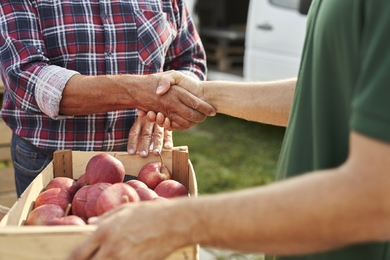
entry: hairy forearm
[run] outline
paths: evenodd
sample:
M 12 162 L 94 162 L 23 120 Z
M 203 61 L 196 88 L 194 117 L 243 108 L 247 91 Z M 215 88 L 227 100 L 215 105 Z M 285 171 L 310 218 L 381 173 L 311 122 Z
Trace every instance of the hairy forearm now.
M 193 213 L 200 218 L 197 227 L 192 233 L 197 235 L 192 242 L 208 247 L 213 247 L 244 251 L 283 255 L 303 254 L 322 251 L 337 248 L 348 244 L 374 240 L 381 235 L 375 227 L 381 223 L 385 224 L 390 214 L 384 214 L 382 209 L 374 207 L 371 203 L 362 201 L 370 199 L 370 191 L 361 183 L 357 183 L 346 176 L 341 179 L 337 172 L 330 171 L 309 175 L 267 187 L 238 192 L 234 196 L 224 195 L 219 195 L 206 202 L 202 198 L 182 207 L 188 211 L 188 205 L 190 205 Z M 359 185 L 349 189 L 340 188 L 344 185 Z M 389 231 L 389 224 L 382 226 L 383 230 Z M 213 216 L 224 216 L 217 218 Z
M 251 82 L 243 83 L 220 81 L 210 81 L 202 82 L 204 89 L 204 93 L 206 100 L 212 104 L 217 110 L 217 112 L 252 121 L 255 121 L 273 125 L 286 126 L 289 118 L 293 96 L 295 90 L 296 78 L 278 81 L 268 82 Z
M 60 113 L 68 115 L 82 115 L 106 112 L 131 108 L 139 107 L 141 95 L 145 92 L 141 89 L 153 88 L 152 82 L 146 76 L 128 75 L 102 76 L 89 76 L 75 75 L 68 81 L 63 93 L 60 105 Z M 153 90 L 151 89 L 149 93 L 155 92 L 156 85 Z
M 269 254 L 286 255 L 312 253 L 336 248 L 351 244 L 372 241 L 384 241 L 390 238 L 390 199 L 387 194 L 390 187 L 390 179 L 387 175 L 389 145 L 383 145 L 387 147 L 383 151 L 380 146 L 370 146 L 378 150 L 367 148 L 373 154 L 372 159 L 364 159 L 368 155 L 364 151 L 359 155 L 355 156 L 342 166 L 338 168 L 310 173 L 281 182 L 266 186 L 237 192 L 233 194 L 228 193 L 200 198 L 191 202 L 181 201 L 177 204 L 178 212 L 185 210 L 192 213 L 194 219 L 198 219 L 193 231 L 185 234 L 193 234 L 189 243 L 199 243 L 205 246 L 233 249 L 241 251 L 255 251 Z M 187 223 L 193 223 L 191 218 Z M 362 146 L 367 146 L 363 141 Z

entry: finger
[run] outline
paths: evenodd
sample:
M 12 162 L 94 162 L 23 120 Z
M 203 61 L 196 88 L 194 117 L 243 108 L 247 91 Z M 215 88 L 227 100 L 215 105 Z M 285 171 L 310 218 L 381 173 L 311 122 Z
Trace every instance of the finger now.
M 157 87 L 156 94 L 158 95 L 162 95 L 166 93 L 169 89 L 170 87 L 170 83 L 169 85 L 167 84 L 161 84 L 161 85 Z
M 129 132 L 128 141 L 127 150 L 129 154 L 135 154 L 138 149 L 138 141 L 140 136 L 141 128 L 141 118 L 137 118 L 134 123 Z
M 169 118 L 167 117 L 166 117 L 163 124 L 163 127 L 168 130 L 173 130 L 171 122 Z
M 99 248 L 99 243 L 100 239 L 103 239 L 103 237 L 101 238 L 99 234 L 95 231 L 92 235 L 88 236 L 83 242 L 76 247 L 73 251 L 68 258 L 68 260 L 76 260 L 91 259 L 97 251 Z
M 150 122 L 154 122 L 156 121 L 156 117 L 157 117 L 156 113 L 152 111 L 150 111 L 147 113 L 147 117 Z
M 194 125 L 198 122 L 204 121 L 206 117 L 206 115 L 200 113 L 184 105 L 180 105 L 179 104 L 178 109 L 180 111 L 180 115 L 174 112 L 170 113 L 168 117 L 171 121 L 171 122 L 175 122 L 175 124 L 176 128 L 167 128 L 171 130 L 173 129 L 180 130 L 184 130 L 189 128 Z M 192 118 L 189 121 L 188 118 Z
M 190 108 L 194 109 L 195 110 L 199 113 L 209 116 L 215 116 L 216 112 L 216 110 L 214 107 L 203 100 L 197 97 L 191 93 L 188 93 L 186 96 L 185 94 L 178 96 L 180 97 L 180 101 L 182 102 Z M 198 122 L 202 122 L 200 121 L 195 121 Z
M 173 147 L 173 132 L 168 130 L 164 130 L 164 148 L 168 149 L 172 149 Z
M 160 112 L 158 112 L 156 116 L 155 120 L 158 125 L 162 126 L 166 117 Z
M 118 256 L 118 251 L 127 247 L 120 248 L 118 244 L 115 244 L 111 243 L 109 244 L 102 244 L 102 245 L 95 253 L 95 254 L 90 260 L 112 259 L 124 259 L 122 256 L 122 258 Z
M 156 94 L 161 95 L 163 95 L 170 89 L 171 85 L 175 83 L 175 79 L 171 75 L 164 76 L 160 79 L 159 84 L 158 88 L 157 86 Z
M 164 115 L 168 116 L 170 120 L 181 126 L 181 129 L 187 129 L 196 123 L 202 122 L 208 116 L 204 113 L 197 110 L 199 109 L 208 113 L 212 113 L 216 110 L 210 105 L 184 89 L 177 86 L 172 86 L 171 90 L 168 93 L 161 97 L 160 101 L 162 105 L 160 106 L 166 108 L 166 112 L 162 111 Z M 207 106 L 211 111 L 207 111 Z
M 150 148 L 152 137 L 153 129 L 155 124 L 154 122 L 150 122 L 147 120 L 143 120 L 142 124 L 141 137 L 139 141 L 139 154 L 141 157 L 145 157 L 148 155 Z
M 174 122 L 181 127 L 180 128 L 176 130 L 182 130 L 187 129 L 196 124 L 202 122 L 206 119 L 207 116 L 191 108 L 187 107 L 184 106 L 180 111 L 176 113 L 172 113 L 168 115 L 168 118 L 173 122 Z
M 153 132 L 153 154 L 158 155 L 161 151 L 163 146 L 164 138 L 164 128 L 160 126 L 157 124 L 155 124 Z
M 183 128 L 182 126 L 178 124 L 174 121 L 172 121 L 171 125 L 172 129 L 181 130 L 185 130 L 191 127 L 192 126 L 186 127 L 188 128 Z
M 144 115 L 145 117 L 147 113 L 145 111 L 138 109 L 137 112 L 137 116 L 140 118 L 144 117 Z

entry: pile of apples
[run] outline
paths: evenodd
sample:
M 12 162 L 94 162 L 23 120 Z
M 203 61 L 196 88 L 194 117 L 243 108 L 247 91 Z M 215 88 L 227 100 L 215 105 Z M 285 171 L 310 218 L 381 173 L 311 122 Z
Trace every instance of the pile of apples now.
M 37 197 L 33 209 L 29 214 L 24 225 L 86 225 L 90 217 L 98 216 L 117 207 L 122 204 L 127 203 L 138 203 L 144 201 L 164 200 L 175 197 L 182 196 L 189 196 L 187 188 L 179 182 L 172 179 L 172 174 L 164 164 L 160 154 L 160 161 L 147 162 L 141 169 L 138 175 L 138 178 L 125 181 L 125 168 L 122 162 L 110 154 L 101 153 L 92 157 L 88 162 L 84 173 L 76 180 L 66 177 L 57 177 L 51 180 Z

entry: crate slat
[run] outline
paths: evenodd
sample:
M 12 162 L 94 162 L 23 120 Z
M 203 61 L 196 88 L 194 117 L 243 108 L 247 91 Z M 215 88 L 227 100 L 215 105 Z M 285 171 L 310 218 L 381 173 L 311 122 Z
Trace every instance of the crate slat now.
M 4 192 L 16 191 L 15 190 L 14 174 L 13 167 L 3 167 L 5 168 L 0 168 L 0 194 Z M 0 204 L 1 206 L 1 202 Z
M 4 121 L 0 118 L 0 146 L 9 146 L 12 136 L 12 132 L 10 128 L 6 125 Z

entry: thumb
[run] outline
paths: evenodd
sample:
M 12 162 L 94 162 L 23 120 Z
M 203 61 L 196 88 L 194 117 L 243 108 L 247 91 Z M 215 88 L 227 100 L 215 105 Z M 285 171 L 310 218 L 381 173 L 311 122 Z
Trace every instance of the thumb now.
M 170 89 L 171 83 L 167 78 L 162 78 L 159 83 L 160 83 L 158 87 L 157 86 L 156 94 L 161 95 L 163 95 Z

